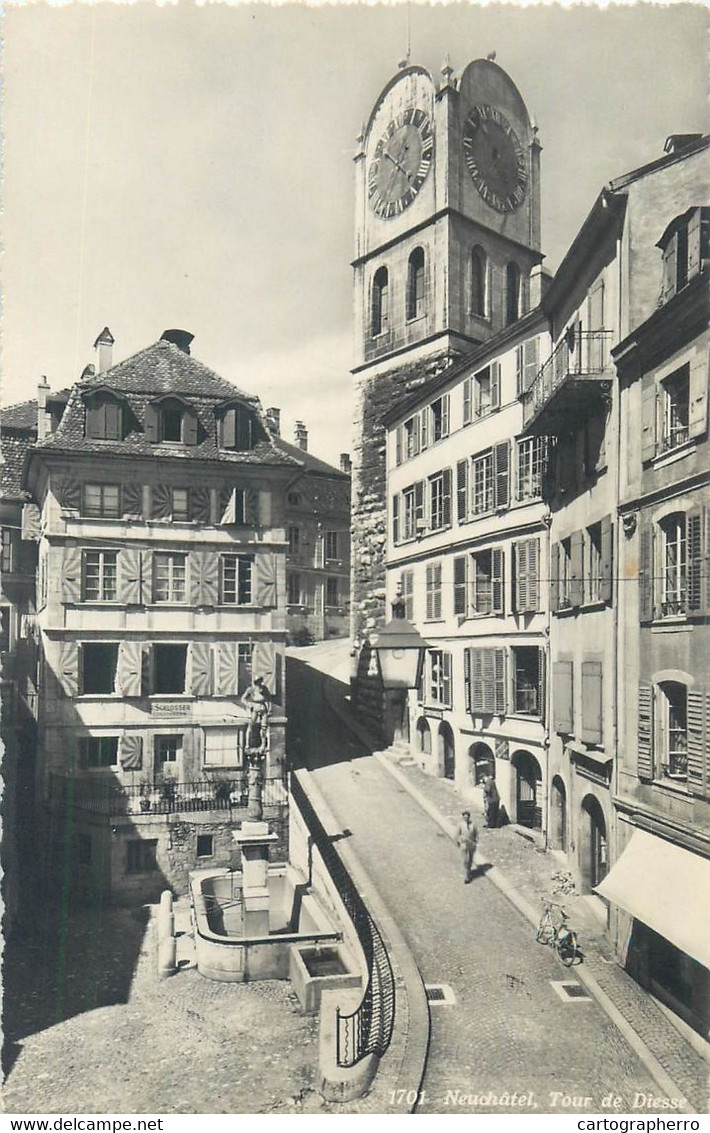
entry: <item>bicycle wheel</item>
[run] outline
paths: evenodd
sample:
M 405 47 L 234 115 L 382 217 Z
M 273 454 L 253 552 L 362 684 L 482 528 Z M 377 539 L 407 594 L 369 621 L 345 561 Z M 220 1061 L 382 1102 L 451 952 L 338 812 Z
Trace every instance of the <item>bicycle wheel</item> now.
M 569 967 L 573 965 L 579 955 L 579 947 L 576 933 L 572 930 L 568 930 L 562 936 L 558 936 L 555 942 L 556 952 L 560 960 L 565 967 Z
M 547 944 L 552 942 L 552 927 L 548 917 L 543 916 L 538 926 L 536 934 L 536 942 L 543 944 Z

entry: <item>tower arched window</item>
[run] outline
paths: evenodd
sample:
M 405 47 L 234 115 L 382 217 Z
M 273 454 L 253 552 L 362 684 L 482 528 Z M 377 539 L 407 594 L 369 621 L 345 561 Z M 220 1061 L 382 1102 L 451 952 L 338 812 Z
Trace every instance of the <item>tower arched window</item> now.
M 485 317 L 487 313 L 487 257 L 485 252 L 481 247 L 477 246 L 472 249 L 470 265 L 471 284 L 470 291 L 470 314 Z
M 408 268 L 406 306 L 406 316 L 408 320 L 417 318 L 425 313 L 425 257 L 424 250 L 420 247 L 416 247 L 409 257 Z
M 506 267 L 506 326 L 514 323 L 520 316 L 520 304 L 521 274 L 519 266 L 514 262 L 510 261 Z
M 387 268 L 383 266 L 376 271 L 373 282 L 372 301 L 372 333 L 373 337 L 381 335 L 388 329 L 389 319 L 389 277 Z

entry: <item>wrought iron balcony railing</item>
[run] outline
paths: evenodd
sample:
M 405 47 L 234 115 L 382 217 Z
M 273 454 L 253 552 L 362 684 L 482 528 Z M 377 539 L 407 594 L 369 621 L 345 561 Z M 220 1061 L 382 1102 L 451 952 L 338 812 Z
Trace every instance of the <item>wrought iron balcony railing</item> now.
M 574 385 L 579 386 L 609 379 L 610 364 L 608 360 L 612 334 L 608 330 L 593 331 L 576 331 L 565 336 L 536 376 L 528 390 L 521 395 L 524 428 L 530 426 L 543 412 L 564 387 Z
M 89 776 L 58 774 L 50 774 L 48 802 L 53 808 L 74 809 L 112 816 L 145 814 L 162 815 L 180 812 L 189 813 L 217 810 L 226 811 L 247 807 L 248 789 L 247 771 L 206 780 L 182 782 L 169 780 L 154 784 L 146 782 L 136 785 L 121 785 L 111 773 L 94 772 Z M 263 780 L 262 803 L 265 808 L 285 805 L 288 799 L 288 783 L 281 777 L 268 777 Z

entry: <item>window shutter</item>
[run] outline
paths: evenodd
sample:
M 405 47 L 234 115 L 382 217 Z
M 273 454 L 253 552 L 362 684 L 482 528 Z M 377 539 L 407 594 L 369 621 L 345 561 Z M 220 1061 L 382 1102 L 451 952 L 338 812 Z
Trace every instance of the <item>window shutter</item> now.
M 601 542 L 600 571 L 601 575 L 600 596 L 603 601 L 608 602 L 612 601 L 613 583 L 613 529 L 611 515 L 606 515 L 601 522 Z
M 515 613 L 524 613 L 528 607 L 527 547 L 528 543 L 524 540 L 513 543 L 514 581 Z
M 666 248 L 663 263 L 663 267 L 662 302 L 666 302 L 676 293 L 677 271 L 678 235 L 676 231 L 671 238 Z
M 41 521 L 41 514 L 38 505 L 30 502 L 23 504 L 22 508 L 21 525 L 21 536 L 22 540 L 38 542 L 40 537 Z
M 555 732 L 566 735 L 574 735 L 573 700 L 573 662 L 566 660 L 556 660 L 553 664 L 552 710 L 553 720 L 553 727 Z
M 260 517 L 259 514 L 259 495 L 258 490 L 252 487 L 248 487 L 245 491 L 245 501 L 244 505 L 245 511 L 245 524 L 248 526 L 258 526 Z
M 433 615 L 436 620 L 442 618 L 442 565 L 440 562 L 433 565 L 433 579 L 434 583 L 433 600 Z
M 150 604 L 153 600 L 153 551 L 150 549 L 144 549 L 141 553 L 141 600 L 142 604 Z
M 80 510 L 81 504 L 81 484 L 79 480 L 71 477 L 66 477 L 58 481 L 57 486 L 57 498 L 61 508 L 69 510 Z
M 122 407 L 116 401 L 107 401 L 104 406 L 105 416 L 105 437 L 108 439 L 121 439 L 121 429 Z
M 705 606 L 705 612 L 710 614 L 710 506 L 705 511 L 705 539 L 703 560 L 701 574 L 701 583 L 703 590 L 703 598 Z M 703 582 L 703 570 L 705 576 Z
M 494 710 L 497 715 L 505 715 L 506 711 L 506 650 L 501 648 L 492 649 L 494 665 Z
M 126 483 L 122 485 L 121 498 L 121 505 L 122 515 L 127 518 L 142 518 L 142 502 L 143 492 L 142 485 L 137 483 Z
M 261 675 L 269 692 L 273 695 L 275 687 L 275 667 L 274 644 L 270 641 L 257 641 L 254 645 L 252 657 L 252 680 Z
M 79 692 L 79 647 L 77 643 L 64 641 L 59 644 L 57 654 L 57 677 L 64 694 L 68 697 L 76 697 Z
M 426 449 L 428 445 L 428 433 L 429 411 L 428 407 L 420 412 L 420 446 L 422 450 Z
M 190 646 L 190 686 L 192 694 L 198 696 L 210 696 L 212 692 L 212 649 L 210 643 L 202 641 L 193 641 Z
M 200 523 L 209 524 L 211 520 L 210 493 L 209 489 L 204 487 L 192 487 L 190 490 L 190 513 L 194 521 Z
M 641 447 L 641 457 L 643 463 L 650 460 L 656 455 L 656 388 L 653 382 L 642 388 L 641 411 L 642 424 Z
M 527 612 L 538 612 L 540 605 L 540 569 L 539 538 L 533 538 L 528 540 L 528 559 L 527 563 L 528 575 L 528 599 Z
M 570 591 L 570 603 L 573 608 L 581 606 L 584 600 L 584 558 L 583 554 L 584 548 L 584 537 L 581 531 L 572 532 L 570 540 L 571 548 Z
M 134 640 L 127 640 L 120 643 L 117 667 L 117 681 L 118 689 L 124 697 L 140 698 L 143 694 L 143 660 L 144 648 L 142 643 Z
M 519 345 L 516 349 L 516 396 L 520 397 L 520 396 L 524 391 L 524 364 L 523 345 Z
M 220 440 L 221 447 L 228 449 L 236 449 L 236 410 L 232 408 L 227 410 L 221 419 L 220 426 L 221 435 Z
M 708 357 L 699 356 L 690 364 L 689 379 L 689 437 L 696 437 L 704 435 L 707 431 L 708 405 Z
M 472 418 L 471 409 L 471 378 L 467 377 L 464 381 L 462 386 L 463 398 L 463 424 L 465 425 L 470 423 Z
M 701 271 L 701 209 L 697 207 L 692 214 L 688 223 L 687 234 L 687 275 L 689 280 Z
M 413 455 L 418 455 L 420 448 L 420 417 L 417 413 L 412 420 L 412 447 Z
M 498 548 L 491 551 L 491 562 L 492 566 L 491 585 L 491 595 L 492 601 L 491 612 L 497 614 L 504 614 L 504 552 L 502 548 Z
M 550 547 L 550 608 L 552 612 L 557 612 L 560 606 L 559 570 L 560 554 L 560 543 L 553 543 Z
M 544 648 L 540 647 L 538 651 L 538 714 L 542 722 L 545 723 L 546 711 L 546 652 Z
M 465 708 L 467 712 L 471 712 L 471 650 L 464 647 L 463 654 L 464 686 Z
M 689 688 L 687 692 L 687 739 L 688 761 L 688 787 L 692 794 L 707 798 L 710 794 L 710 694 L 699 690 Z
M 638 685 L 638 723 L 637 746 L 637 772 L 640 779 L 651 781 L 654 776 L 653 740 L 653 685 L 643 682 Z
M 218 651 L 217 682 L 217 694 L 221 696 L 234 696 L 238 691 L 238 645 L 236 641 L 219 642 Z
M 192 408 L 188 408 L 183 411 L 182 426 L 182 440 L 185 445 L 193 446 L 197 444 L 198 436 L 198 420 L 195 412 Z
M 93 400 L 91 404 L 86 405 L 85 412 L 85 436 L 90 439 L 103 439 L 105 436 L 105 417 L 103 405 L 97 403 Z
M 449 432 L 450 410 L 450 394 L 444 394 L 441 399 L 441 434 L 442 438 L 448 436 Z
M 585 743 L 602 744 L 602 666 L 600 662 L 592 661 L 582 662 L 581 671 L 582 688 L 581 693 L 582 721 L 581 738 Z
M 454 557 L 453 564 L 454 583 L 453 590 L 453 614 L 466 614 L 466 597 L 467 581 L 466 576 L 467 556 Z
M 482 675 L 483 679 L 483 710 L 484 714 L 494 714 L 496 710 L 496 656 L 497 650 L 493 648 L 486 648 L 482 650 L 483 671 Z
M 154 484 L 151 489 L 151 518 L 156 519 L 170 519 L 172 516 L 172 492 L 170 486 L 163 484 Z
M 417 519 L 425 518 L 424 501 L 425 497 L 424 490 L 424 481 L 419 481 L 414 485 L 415 507 L 415 525 Z
M 404 432 L 403 425 L 399 424 L 396 429 L 396 465 L 402 464 L 404 448 L 403 437 Z
M 255 600 L 257 604 L 265 608 L 273 608 L 277 606 L 277 583 L 276 560 L 274 555 L 266 553 L 256 555 L 254 562 L 255 592 Z
M 469 464 L 468 460 L 462 460 L 457 463 L 457 518 L 460 523 L 466 521 L 468 510 L 468 488 Z
M 62 593 L 62 601 L 66 603 L 77 603 L 81 601 L 82 593 L 82 552 L 78 547 L 68 546 L 64 550 L 62 565 L 62 577 L 61 581 Z
M 539 338 L 535 337 L 524 343 L 524 372 L 523 381 L 525 390 L 530 388 L 537 374 L 539 367 Z
M 702 609 L 703 569 L 702 524 L 703 514 L 700 508 L 687 512 L 686 517 L 687 549 L 688 611 L 697 613 Z
M 141 587 L 141 550 L 132 547 L 128 547 L 119 551 L 118 558 L 118 591 L 121 602 L 130 605 L 140 605 L 142 600 Z
M 244 408 L 237 409 L 237 419 L 236 423 L 237 433 L 237 449 L 240 451 L 249 451 L 252 446 L 252 416 L 250 412 Z
M 480 648 L 473 648 L 469 649 L 470 659 L 471 687 L 471 697 L 470 712 L 477 714 L 482 714 L 484 710 L 484 650 Z
M 654 615 L 654 585 L 653 570 L 654 550 L 653 529 L 646 517 L 641 517 L 639 521 L 639 566 L 638 570 L 639 588 L 639 615 L 641 623 L 651 621 Z
M 125 772 L 141 771 L 143 764 L 143 740 L 141 735 L 133 733 L 124 733 L 120 738 L 120 751 L 119 760 L 121 768 Z
M 147 440 L 154 443 L 159 441 L 159 414 L 157 408 L 151 404 L 146 407 L 144 426 L 144 432 Z
M 392 498 L 392 539 L 395 544 L 399 542 L 399 494 L 395 494 Z
M 496 509 L 507 508 L 509 504 L 510 458 L 510 441 L 506 440 L 496 445 L 494 449 L 495 503 Z
M 212 551 L 191 551 L 189 555 L 189 573 L 190 601 L 193 606 L 216 606 L 218 602 L 218 559 L 216 553 Z
M 442 502 L 443 526 L 451 526 L 451 504 L 452 482 L 452 475 L 450 467 L 443 470 L 443 498 Z
M 494 360 L 490 367 L 491 391 L 491 409 L 498 409 L 501 403 L 500 372 L 500 363 Z
M 433 617 L 433 564 L 428 564 L 426 568 L 426 619 L 430 621 Z

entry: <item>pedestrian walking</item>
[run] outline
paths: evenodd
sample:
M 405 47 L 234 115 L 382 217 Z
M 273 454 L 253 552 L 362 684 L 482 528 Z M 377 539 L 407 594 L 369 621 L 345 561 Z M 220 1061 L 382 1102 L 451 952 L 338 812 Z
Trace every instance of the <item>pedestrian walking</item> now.
M 462 812 L 461 821 L 456 830 L 456 842 L 460 851 L 463 874 L 464 884 L 471 882 L 472 866 L 478 838 L 478 832 L 476 826 L 472 823 L 470 812 L 466 810 Z
M 486 819 L 485 826 L 489 828 L 494 828 L 498 826 L 498 821 L 500 798 L 493 774 L 489 774 L 484 777 L 483 784 L 484 806 Z

